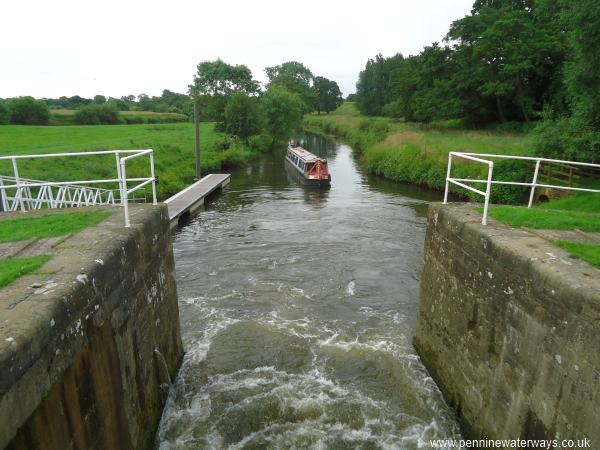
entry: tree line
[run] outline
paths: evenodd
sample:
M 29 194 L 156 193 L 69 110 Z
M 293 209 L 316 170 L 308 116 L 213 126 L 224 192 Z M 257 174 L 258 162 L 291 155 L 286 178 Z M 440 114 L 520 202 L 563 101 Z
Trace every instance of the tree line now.
M 264 86 L 254 79 L 249 68 L 244 65 L 230 65 L 218 59 L 199 63 L 196 74 L 187 94 L 182 94 L 163 89 L 161 96 L 131 95 L 115 98 L 97 95 L 92 98 L 84 98 L 80 96 L 38 99 L 31 97 L 22 97 L 0 100 L 0 124 L 45 125 L 49 123 L 51 111 L 59 109 L 75 110 L 74 122 L 80 124 L 112 124 L 124 122 L 118 114 L 122 111 L 151 111 L 185 114 L 191 121 L 195 102 L 201 107 L 203 121 L 216 121 L 218 129 L 243 140 L 255 147 L 265 148 L 290 137 L 293 130 L 300 127 L 303 114 L 314 111 L 328 113 L 336 109 L 342 102 L 342 94 L 336 82 L 321 76 L 313 76 L 312 72 L 301 63 L 293 61 L 270 67 L 265 69 L 269 82 Z
M 252 147 L 262 150 L 269 148 L 275 143 L 289 139 L 294 130 L 301 127 L 303 114 L 314 111 L 327 113 L 337 108 L 342 102 L 341 92 L 336 82 L 320 76 L 314 76 L 310 70 L 300 62 L 292 61 L 265 68 L 268 81 L 264 87 L 253 78 L 251 70 L 246 65 L 232 65 L 219 60 L 199 62 L 193 82 L 189 87 L 189 93 L 201 110 L 202 119 L 216 121 L 218 129 L 245 141 Z
M 600 3 L 593 0 L 476 0 L 469 15 L 453 22 L 443 41 L 426 47 L 417 55 L 405 56 L 398 54 L 388 58 L 379 55 L 367 61 L 365 68 L 359 75 L 355 100 L 361 113 L 368 115 L 381 115 L 426 123 L 456 119 L 468 127 L 494 123 L 519 125 L 535 122 L 535 147 L 538 154 L 557 158 L 593 160 L 600 160 L 600 77 L 600 49 L 598 37 L 600 26 Z
M 0 124 L 48 125 L 52 110 L 62 109 L 75 110 L 74 122 L 81 124 L 111 124 L 120 123 L 119 111 L 148 111 L 160 113 L 176 113 L 185 115 L 191 118 L 193 107 L 191 98 L 186 94 L 177 93 L 165 89 L 160 96 L 149 96 L 145 94 L 123 96 L 119 98 L 107 97 L 103 95 L 96 95 L 92 98 L 85 98 L 77 95 L 69 97 L 49 98 L 37 99 L 27 96 L 5 99 L 0 99 Z

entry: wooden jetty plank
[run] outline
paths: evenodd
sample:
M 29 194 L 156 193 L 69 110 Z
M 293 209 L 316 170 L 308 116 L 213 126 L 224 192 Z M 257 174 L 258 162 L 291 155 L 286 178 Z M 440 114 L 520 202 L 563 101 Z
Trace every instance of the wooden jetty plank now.
M 230 174 L 210 174 L 171 197 L 164 202 L 168 205 L 169 217 L 172 224 L 177 221 L 180 216 L 188 212 L 192 213 L 200 207 L 204 202 L 204 198 L 217 189 L 226 186 L 230 180 Z

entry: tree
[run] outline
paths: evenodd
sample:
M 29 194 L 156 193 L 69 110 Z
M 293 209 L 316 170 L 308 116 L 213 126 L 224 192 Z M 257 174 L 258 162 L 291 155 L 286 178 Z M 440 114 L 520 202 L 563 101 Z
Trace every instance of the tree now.
M 265 70 L 271 84 L 272 83 L 277 80 L 292 80 L 295 82 L 309 86 L 313 79 L 312 72 L 305 66 L 301 63 L 294 61 L 290 61 L 279 65 L 268 67 Z
M 77 109 L 81 107 L 92 103 L 92 99 L 87 99 L 77 95 L 70 97 L 64 107 L 68 109 Z
M 495 108 L 498 120 L 504 122 L 515 119 L 529 121 L 541 111 L 543 99 L 549 84 L 548 80 L 561 68 L 562 48 L 560 36 L 552 27 L 552 23 L 536 20 L 535 2 L 524 0 L 487 0 L 476 2 L 472 14 L 453 23 L 446 39 L 456 42 L 454 49 L 457 53 L 467 55 L 463 60 L 465 72 L 462 77 L 467 75 L 484 102 L 490 101 Z
M 556 102 L 547 109 L 545 120 L 535 129 L 535 151 L 540 156 L 563 159 L 573 159 L 594 162 L 600 161 L 600 106 L 597 99 L 600 94 L 600 81 L 597 76 L 600 71 L 600 48 L 598 44 L 598 31 L 600 27 L 600 4 L 591 0 L 563 0 L 559 2 L 560 10 L 558 24 L 566 31 L 568 47 L 567 58 L 564 69 L 564 82 L 567 104 L 567 111 L 556 110 Z
M 241 93 L 236 93 L 230 97 L 225 108 L 224 115 L 224 128 L 226 133 L 234 135 L 244 139 L 260 133 L 265 123 L 265 114 L 257 97 L 250 97 Z
M 0 125 L 7 124 L 10 122 L 10 113 L 7 107 L 5 106 L 4 101 L 0 100 Z
M 584 126 L 600 131 L 600 80 L 598 76 L 600 72 L 600 47 L 598 43 L 600 24 L 600 3 L 592 0 L 574 0 L 570 1 L 562 0 L 563 9 L 562 20 L 568 30 L 569 40 L 571 51 L 565 69 L 565 81 L 570 104 L 575 118 Z
M 36 100 L 32 97 L 26 96 L 10 99 L 7 103 L 7 107 L 10 112 L 10 122 L 14 124 L 35 125 L 43 125 L 48 124 L 49 116 L 49 110 L 45 101 L 41 100 Z
M 315 102 L 314 107 L 320 115 L 321 110 L 327 113 L 336 109 L 343 101 L 341 92 L 336 82 L 320 76 L 314 78 L 313 90 L 315 91 Z
M 291 138 L 293 131 L 300 128 L 303 116 L 304 104 L 297 94 L 292 93 L 285 89 L 279 86 L 270 86 L 260 100 L 262 106 L 265 112 L 266 120 L 265 128 L 272 137 L 275 142 L 282 142 Z
M 107 100 L 105 96 L 101 95 L 95 95 L 93 99 L 93 103 L 96 104 L 103 104 L 107 102 Z
M 454 77 L 459 68 L 449 47 L 441 47 L 438 43 L 434 43 L 430 46 L 425 47 L 419 55 L 405 58 L 397 69 L 392 72 L 392 82 L 394 97 L 404 113 L 405 119 L 425 122 L 463 116 L 461 97 L 456 89 L 457 83 Z
M 364 70 L 360 72 L 356 95 L 357 105 L 360 112 L 367 115 L 381 115 L 383 111 L 383 107 L 392 100 L 391 77 L 392 71 L 399 67 L 404 58 L 400 53 L 390 58 L 384 58 L 380 53 L 373 59 L 369 59 Z
M 313 74 L 308 68 L 301 63 L 295 61 L 291 61 L 275 66 L 267 67 L 265 71 L 269 80 L 268 86 L 279 86 L 297 95 L 304 102 L 303 112 L 309 112 L 313 110 L 313 106 L 315 102 L 315 91 L 310 87 L 313 80 Z
M 198 64 L 193 84 L 189 86 L 189 95 L 204 108 L 203 115 L 217 121 L 223 121 L 223 116 L 225 107 L 230 96 L 236 93 L 242 93 L 248 95 L 257 95 L 260 89 L 258 81 L 253 80 L 251 71 L 246 65 L 231 65 L 224 62 L 220 59 L 213 61 L 205 61 Z
M 219 58 L 215 61 L 206 61 L 198 64 L 197 69 L 197 73 L 194 77 L 194 84 L 189 86 L 190 94 L 195 97 L 206 96 L 228 96 L 234 93 L 244 93 L 248 95 L 252 95 L 258 93 L 259 89 L 259 85 L 257 81 L 252 79 L 252 74 L 249 68 L 244 65 L 231 65 L 224 62 Z

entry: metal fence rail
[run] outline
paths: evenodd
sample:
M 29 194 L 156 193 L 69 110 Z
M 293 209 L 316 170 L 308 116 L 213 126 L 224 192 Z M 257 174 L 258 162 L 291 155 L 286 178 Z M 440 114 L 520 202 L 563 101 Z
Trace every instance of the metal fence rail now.
M 21 178 L 18 186 L 16 177 L 0 176 L 0 186 L 4 187 L 1 192 L 0 205 L 2 211 L 17 211 L 20 207 L 22 201 L 25 205 L 26 209 L 61 208 L 115 204 L 114 192 L 108 189 L 94 188 L 76 185 L 66 185 L 58 186 L 44 185 L 36 189 L 31 186 L 49 182 L 40 180 Z
M 528 208 L 532 208 L 536 188 L 540 187 L 575 191 L 600 193 L 600 190 L 596 189 L 580 188 L 571 186 L 555 185 L 548 183 L 538 183 L 541 163 L 545 163 L 570 167 L 580 167 L 600 169 L 600 164 L 588 163 L 543 158 L 503 155 L 470 153 L 462 152 L 450 152 L 449 155 L 444 198 L 444 204 L 448 204 L 449 185 L 451 183 L 481 195 L 484 197 L 484 207 L 482 224 L 487 226 L 487 220 L 489 204 L 491 193 L 491 188 L 492 184 L 523 186 L 531 187 Z M 536 162 L 532 181 L 530 183 L 509 181 L 493 180 L 494 161 L 484 158 L 491 158 L 515 160 L 530 161 Z M 455 178 L 451 176 L 453 157 L 460 158 L 488 165 L 487 179 Z M 486 184 L 485 192 L 465 183 L 482 183 Z
M 153 149 L 143 150 L 121 150 L 25 155 L 1 156 L 0 161 L 11 160 L 13 172 L 13 176 L 0 176 L 0 190 L 1 204 L 3 211 L 11 211 L 33 209 L 39 209 L 43 207 L 56 208 L 74 207 L 96 205 L 116 204 L 113 190 L 96 187 L 90 187 L 90 185 L 103 185 L 111 183 L 118 184 L 120 205 L 124 208 L 124 222 L 126 227 L 130 227 L 129 208 L 129 195 L 151 184 L 152 188 L 153 205 L 157 204 Z M 54 182 L 35 180 L 19 177 L 18 160 L 25 159 L 89 157 L 95 155 L 114 155 L 116 166 L 116 178 Z M 126 163 L 130 160 L 148 155 L 150 177 L 126 178 Z M 129 187 L 129 183 L 136 183 L 133 187 Z

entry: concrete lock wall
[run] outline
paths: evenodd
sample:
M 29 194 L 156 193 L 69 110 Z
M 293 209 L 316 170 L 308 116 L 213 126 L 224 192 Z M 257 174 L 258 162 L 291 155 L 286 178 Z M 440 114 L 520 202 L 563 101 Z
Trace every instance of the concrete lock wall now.
M 538 439 L 590 439 L 592 449 L 600 447 L 600 270 L 568 257 L 567 253 L 527 230 L 511 229 L 494 221 L 486 227 L 480 225 L 481 215 L 473 211 L 474 205 L 431 205 L 429 213 L 421 288 L 420 307 L 414 339 L 415 346 L 449 403 L 455 407 L 466 436 L 473 438 Z
M 119 210 L 99 226 L 87 229 L 52 248 L 53 259 L 42 267 L 44 274 L 25 276 L 0 291 L 0 448 L 19 449 L 144 449 L 151 448 L 171 379 L 175 374 L 182 357 L 173 255 L 166 207 L 136 206 L 131 211 L 132 229 L 123 228 L 122 214 Z

